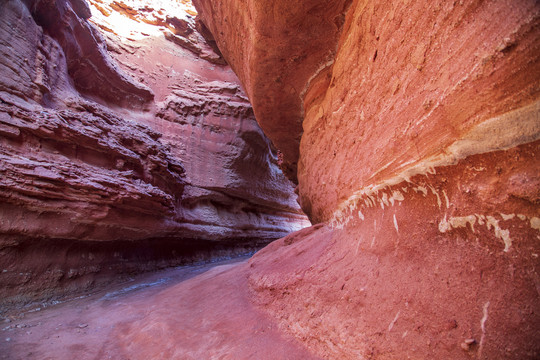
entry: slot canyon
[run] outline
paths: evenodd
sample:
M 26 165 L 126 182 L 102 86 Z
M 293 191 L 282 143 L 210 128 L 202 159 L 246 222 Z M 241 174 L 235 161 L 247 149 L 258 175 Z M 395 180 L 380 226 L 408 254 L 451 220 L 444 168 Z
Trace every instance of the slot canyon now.
M 307 1 L 221 0 L 0 0 L 0 359 L 540 359 L 540 103 L 540 3 L 535 0 L 378 1 L 363 0 Z

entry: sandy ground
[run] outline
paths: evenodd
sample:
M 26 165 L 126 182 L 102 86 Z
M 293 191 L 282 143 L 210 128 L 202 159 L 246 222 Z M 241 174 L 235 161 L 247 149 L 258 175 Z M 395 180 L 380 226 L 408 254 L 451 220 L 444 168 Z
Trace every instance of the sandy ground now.
M 247 257 L 211 264 L 176 268 L 141 276 L 102 292 L 42 309 L 13 316 L 3 324 L 0 333 L 0 359 L 234 359 L 313 359 L 294 340 L 285 338 L 268 318 L 250 303 L 247 282 Z

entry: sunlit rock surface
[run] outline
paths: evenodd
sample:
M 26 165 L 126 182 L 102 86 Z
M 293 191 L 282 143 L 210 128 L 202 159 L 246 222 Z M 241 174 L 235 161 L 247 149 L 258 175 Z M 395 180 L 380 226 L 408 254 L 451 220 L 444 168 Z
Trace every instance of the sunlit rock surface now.
M 91 288 L 110 280 L 113 276 L 206 258 L 246 252 L 308 224 L 298 207 L 292 186 L 278 168 L 276 151 L 257 125 L 251 108 L 235 75 L 215 51 L 210 36 L 207 44 L 194 19 L 195 11 L 189 3 L 174 3 L 172 10 L 138 2 L 98 1 L 88 4 L 82 0 L 34 1 L 11 0 L 3 2 L 0 18 L 0 277 L 2 306 L 16 305 Z M 179 46 L 177 37 L 188 44 Z

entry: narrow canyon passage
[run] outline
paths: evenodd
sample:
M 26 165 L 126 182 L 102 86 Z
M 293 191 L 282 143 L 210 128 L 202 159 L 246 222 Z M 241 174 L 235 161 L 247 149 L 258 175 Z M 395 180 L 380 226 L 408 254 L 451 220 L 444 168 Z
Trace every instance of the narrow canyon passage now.
M 458 359 L 540 359 L 540 17 L 540 3 L 535 0 L 390 1 L 354 0 L 170 0 L 5 0 L 0 3 L 0 318 L 0 356 L 9 359 Z
M 310 224 L 297 203 L 293 185 L 279 169 L 277 151 L 258 126 L 249 102 L 233 72 L 222 57 L 202 24 L 195 21 L 195 10 L 190 1 L 155 4 L 151 2 L 55 1 L 50 2 L 9 0 L 3 3 L 0 18 L 1 51 L 0 70 L 0 266 L 0 305 L 2 309 L 19 308 L 73 297 L 97 290 L 141 272 L 251 252 L 278 238 Z

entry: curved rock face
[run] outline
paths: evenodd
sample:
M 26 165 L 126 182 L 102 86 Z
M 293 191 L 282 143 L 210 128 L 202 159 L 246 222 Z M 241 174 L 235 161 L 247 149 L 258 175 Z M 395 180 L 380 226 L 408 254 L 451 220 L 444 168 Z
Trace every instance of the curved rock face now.
M 250 105 L 231 70 L 198 32 L 189 4 L 177 4 L 177 15 L 191 11 L 192 15 L 160 17 L 166 12 L 147 3 L 143 10 L 127 3 L 99 1 L 88 5 L 82 0 L 25 1 L 11 0 L 4 3 L 0 15 L 0 194 L 1 306 L 16 305 L 93 287 L 120 274 L 177 264 L 214 255 L 219 256 L 248 251 L 304 226 L 308 222 L 296 203 L 292 185 L 278 169 L 276 151 L 257 125 Z M 115 28 L 123 20 L 124 27 Z
M 538 109 L 535 105 L 515 114 L 511 111 L 526 106 L 538 100 L 540 67 L 538 63 L 538 8 L 535 2 L 522 1 L 496 4 L 468 4 L 449 6 L 434 4 L 433 16 L 424 17 L 425 7 L 419 3 L 412 7 L 396 4 L 388 15 L 380 9 L 355 5 L 348 15 L 345 33 L 340 41 L 340 50 L 332 70 L 330 89 L 324 93 L 313 87 L 308 92 L 306 100 L 314 99 L 306 113 L 301 151 L 310 155 L 303 158 L 298 177 L 317 181 L 304 181 L 300 191 L 302 199 L 308 200 L 313 208 L 309 212 L 315 221 L 328 220 L 336 209 L 359 190 L 367 187 L 402 181 L 414 174 L 428 173 L 428 167 L 453 165 L 461 159 L 474 154 L 509 148 L 538 139 Z M 319 187 L 324 184 L 330 185 L 336 190 L 326 192 Z M 416 40 L 402 45 L 401 40 L 411 36 Z M 339 142 L 333 141 L 336 131 L 343 134 Z M 371 23 L 371 30 L 353 25 Z M 324 172 L 316 173 L 316 169 L 322 169 L 320 160 L 326 165 Z M 338 155 L 339 147 L 349 150 Z M 347 46 L 347 41 L 361 46 Z M 411 19 L 406 25 L 401 19 Z M 362 74 L 354 74 L 360 67 Z M 347 172 L 341 164 L 348 164 Z
M 351 0 L 325 1 L 318 0 L 306 2 L 222 1 L 218 2 L 195 0 L 194 5 L 199 9 L 203 22 L 214 35 L 223 54 L 242 82 L 254 109 L 258 121 L 265 133 L 283 153 L 284 159 L 282 167 L 289 178 L 296 182 L 296 172 L 299 153 L 298 148 L 302 131 L 303 112 L 302 100 L 312 80 L 331 65 L 336 54 L 335 44 L 345 19 L 344 14 Z
M 534 358 L 539 356 L 540 273 L 539 151 L 540 9 L 536 1 L 389 2 L 384 4 L 371 1 L 331 2 L 286 2 L 198 0 L 194 2 L 222 52 L 242 80 L 262 127 L 293 164 L 298 156 L 298 187 L 302 208 L 320 227 L 281 240 L 254 256 L 250 281 L 255 301 L 274 316 L 284 331 L 294 335 L 316 353 L 326 359 L 389 358 Z M 283 94 L 288 94 L 291 102 L 283 109 Z

